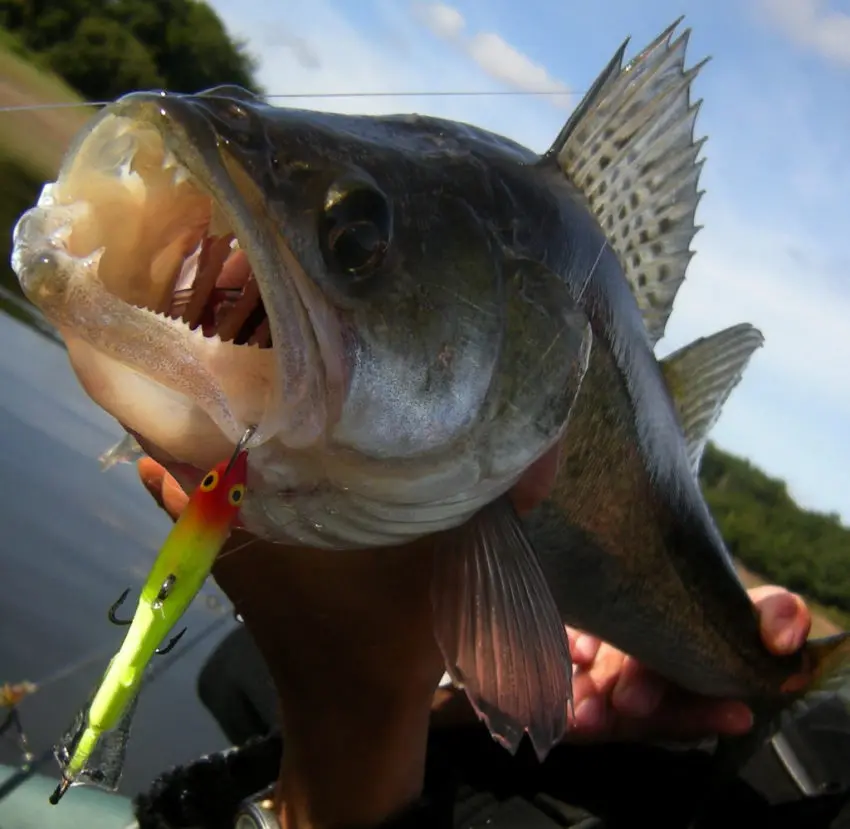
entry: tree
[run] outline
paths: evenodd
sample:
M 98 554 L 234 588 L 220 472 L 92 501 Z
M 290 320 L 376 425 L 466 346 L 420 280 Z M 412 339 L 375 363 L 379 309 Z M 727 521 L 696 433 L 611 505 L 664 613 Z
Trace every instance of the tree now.
M 822 603 L 850 612 L 850 531 L 835 514 L 821 514 L 801 508 L 790 496 L 784 482 L 770 477 L 747 461 L 728 454 L 709 444 L 705 453 L 700 478 L 706 498 L 731 553 L 744 564 L 764 577 L 798 591 Z
M 220 19 L 208 4 L 199 0 L 61 0 L 0 0 L 0 24 L 20 42 L 89 100 L 111 99 L 138 89 L 164 88 L 170 91 L 190 93 L 221 84 L 236 84 L 260 93 L 254 77 L 255 63 L 243 44 L 231 39 Z
M 99 101 L 113 99 L 130 90 L 164 88 L 166 84 L 150 52 L 133 35 L 114 20 L 100 17 L 87 17 L 75 28 L 70 39 L 52 46 L 44 53 L 49 66 L 70 85 L 80 91 L 89 99 Z

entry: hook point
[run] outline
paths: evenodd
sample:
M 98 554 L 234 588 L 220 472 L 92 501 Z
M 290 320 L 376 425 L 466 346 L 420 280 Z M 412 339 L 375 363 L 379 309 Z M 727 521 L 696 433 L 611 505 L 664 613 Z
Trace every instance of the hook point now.
M 158 655 L 167 655 L 177 644 L 186 632 L 187 628 L 184 627 L 177 635 L 172 638 L 164 648 L 157 648 L 154 652 Z
M 118 626 L 126 626 L 132 624 L 132 619 L 122 619 L 117 616 L 116 613 L 118 609 L 126 600 L 130 592 L 130 588 L 126 588 L 119 597 L 110 607 L 108 613 L 108 618 L 111 623 Z

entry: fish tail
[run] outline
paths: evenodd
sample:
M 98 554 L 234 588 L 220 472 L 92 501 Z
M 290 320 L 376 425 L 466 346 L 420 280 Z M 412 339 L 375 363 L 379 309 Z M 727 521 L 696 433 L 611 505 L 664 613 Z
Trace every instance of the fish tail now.
M 689 829 L 714 825 L 716 817 L 712 810 L 713 804 L 718 801 L 723 789 L 734 780 L 763 744 L 782 728 L 782 715 L 807 706 L 809 699 L 826 694 L 838 696 L 850 712 L 850 631 L 808 641 L 802 651 L 802 669 L 784 682 L 783 695 L 749 702 L 753 713 L 753 726 L 747 734 L 719 737 L 715 751 L 712 772 L 706 784 L 704 796 L 699 800 Z

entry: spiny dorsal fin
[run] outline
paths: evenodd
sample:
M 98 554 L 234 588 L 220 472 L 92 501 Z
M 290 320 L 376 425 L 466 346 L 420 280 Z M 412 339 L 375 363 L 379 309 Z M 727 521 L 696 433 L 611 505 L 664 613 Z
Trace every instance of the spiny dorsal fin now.
M 583 99 L 545 157 L 554 158 L 573 183 L 585 194 L 623 268 L 641 311 L 653 345 L 660 340 L 692 254 L 690 243 L 698 230 L 693 221 L 701 193 L 697 190 L 702 161 L 696 160 L 704 141 L 694 141 L 693 133 L 699 103 L 690 104 L 690 86 L 704 63 L 686 71 L 684 65 L 689 30 L 670 42 L 679 19 L 628 65 L 621 66 L 627 40 Z
M 688 454 L 692 469 L 697 475 L 708 437 L 734 387 L 738 384 L 751 357 L 764 341 L 762 334 L 750 324 L 741 324 L 697 340 L 665 358 L 660 364 L 676 407 L 685 436 Z

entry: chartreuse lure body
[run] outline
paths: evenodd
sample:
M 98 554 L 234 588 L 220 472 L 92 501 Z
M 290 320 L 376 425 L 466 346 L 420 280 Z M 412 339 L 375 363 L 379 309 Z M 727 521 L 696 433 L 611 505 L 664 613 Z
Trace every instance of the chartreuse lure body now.
M 130 722 L 145 671 L 154 654 L 170 651 L 179 635 L 164 650 L 160 647 L 202 587 L 238 516 L 245 491 L 248 453 L 242 448 L 243 440 L 230 459 L 211 469 L 192 495 L 161 548 L 145 583 L 133 619 L 126 622 L 115 619 L 115 609 L 126 598 L 127 590 L 110 611 L 110 619 L 117 624 L 129 624 L 129 629 L 120 649 L 111 661 L 94 695 L 56 749 L 56 754 L 64 777 L 49 800 L 56 805 L 69 787 L 77 783 L 89 782 L 115 789 L 120 778 Z

